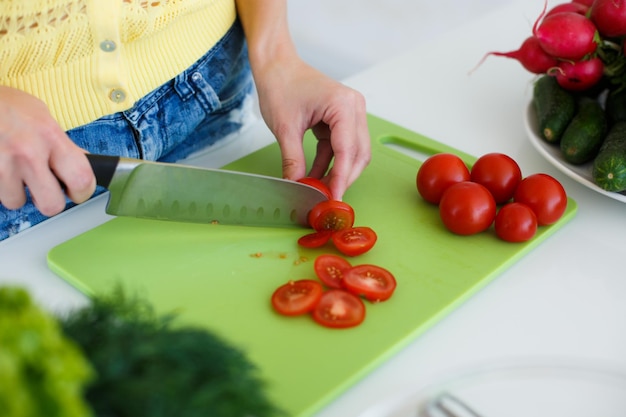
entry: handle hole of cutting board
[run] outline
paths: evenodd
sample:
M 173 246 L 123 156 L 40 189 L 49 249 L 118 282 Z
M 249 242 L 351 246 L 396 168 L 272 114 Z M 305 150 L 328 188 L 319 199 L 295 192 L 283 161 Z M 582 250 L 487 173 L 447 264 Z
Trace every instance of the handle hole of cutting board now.
M 378 138 L 378 141 L 387 148 L 409 156 L 422 162 L 431 156 L 442 151 L 441 149 L 438 149 L 421 144 L 413 142 L 398 136 L 389 135 Z

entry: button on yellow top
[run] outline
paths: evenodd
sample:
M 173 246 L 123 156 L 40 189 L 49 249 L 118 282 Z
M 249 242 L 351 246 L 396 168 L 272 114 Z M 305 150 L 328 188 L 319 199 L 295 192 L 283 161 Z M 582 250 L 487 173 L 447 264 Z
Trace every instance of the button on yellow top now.
M 126 99 L 126 93 L 123 89 L 119 88 L 112 90 L 109 95 L 110 100 L 116 103 L 120 103 L 125 101 Z
M 105 52 L 111 52 L 115 50 L 117 46 L 115 42 L 111 40 L 105 40 L 100 43 L 100 49 Z

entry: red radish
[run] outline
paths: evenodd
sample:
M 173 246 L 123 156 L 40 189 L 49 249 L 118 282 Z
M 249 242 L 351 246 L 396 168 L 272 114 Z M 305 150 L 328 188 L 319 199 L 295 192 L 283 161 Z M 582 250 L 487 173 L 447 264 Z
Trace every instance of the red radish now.
M 554 67 L 559 63 L 556 59 L 545 52 L 540 46 L 537 38 L 531 36 L 524 41 L 518 50 L 507 52 L 490 52 L 485 55 L 478 65 L 479 65 L 490 55 L 505 57 L 517 60 L 525 69 L 535 74 L 542 74 L 547 72 L 550 68 Z
M 561 61 L 557 67 L 553 69 L 548 73 L 555 75 L 559 85 L 565 89 L 572 91 L 581 91 L 586 90 L 594 86 L 601 80 L 603 73 L 604 65 L 600 58 L 596 57 L 590 59 L 576 62 L 566 61 Z
M 586 5 L 586 6 L 591 7 L 594 1 L 595 0 L 572 0 L 572 3 L 576 3 Z
M 562 12 L 545 17 L 539 25 L 539 18 L 533 28 L 533 34 L 537 37 L 542 48 L 549 54 L 559 59 L 577 61 L 582 59 L 586 56 L 595 52 L 597 47 L 596 38 L 597 31 L 595 25 L 586 17 L 577 13 L 571 12 Z
M 563 3 L 556 6 L 551 9 L 546 13 L 546 17 L 556 13 L 565 12 L 572 12 L 580 14 L 586 16 L 590 6 L 580 3 L 572 2 L 570 3 Z
M 595 0 L 591 8 L 590 18 L 596 26 L 601 35 L 607 37 L 620 37 L 626 35 L 626 0 Z

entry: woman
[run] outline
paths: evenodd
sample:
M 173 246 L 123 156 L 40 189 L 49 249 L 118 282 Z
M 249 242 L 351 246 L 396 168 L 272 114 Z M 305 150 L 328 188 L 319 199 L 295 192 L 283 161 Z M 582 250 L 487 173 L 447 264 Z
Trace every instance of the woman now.
M 370 146 L 363 95 L 315 71 L 298 57 L 288 29 L 286 0 L 48 0 L 2 0 L 0 10 L 0 239 L 6 238 L 95 195 L 95 179 L 84 153 L 88 152 L 173 162 L 236 131 L 241 125 L 240 110 L 255 84 L 263 117 L 281 147 L 284 178 L 295 179 L 308 175 L 324 179 L 338 200 L 370 161 Z M 303 133 L 311 128 L 319 142 L 311 171 L 307 174 L 302 145 Z

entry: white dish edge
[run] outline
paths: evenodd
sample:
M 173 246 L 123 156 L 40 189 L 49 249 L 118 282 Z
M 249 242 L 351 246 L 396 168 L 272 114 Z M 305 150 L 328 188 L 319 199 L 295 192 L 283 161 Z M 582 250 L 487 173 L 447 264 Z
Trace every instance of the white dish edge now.
M 610 192 L 602 189 L 593 182 L 592 171 L 592 162 L 580 165 L 575 165 L 565 162 L 562 158 L 560 148 L 556 145 L 548 143 L 537 134 L 537 122 L 534 108 L 530 101 L 524 115 L 524 124 L 527 134 L 531 143 L 540 154 L 550 163 L 566 175 L 581 184 L 601 194 L 616 200 L 626 203 L 626 194 L 614 192 Z

